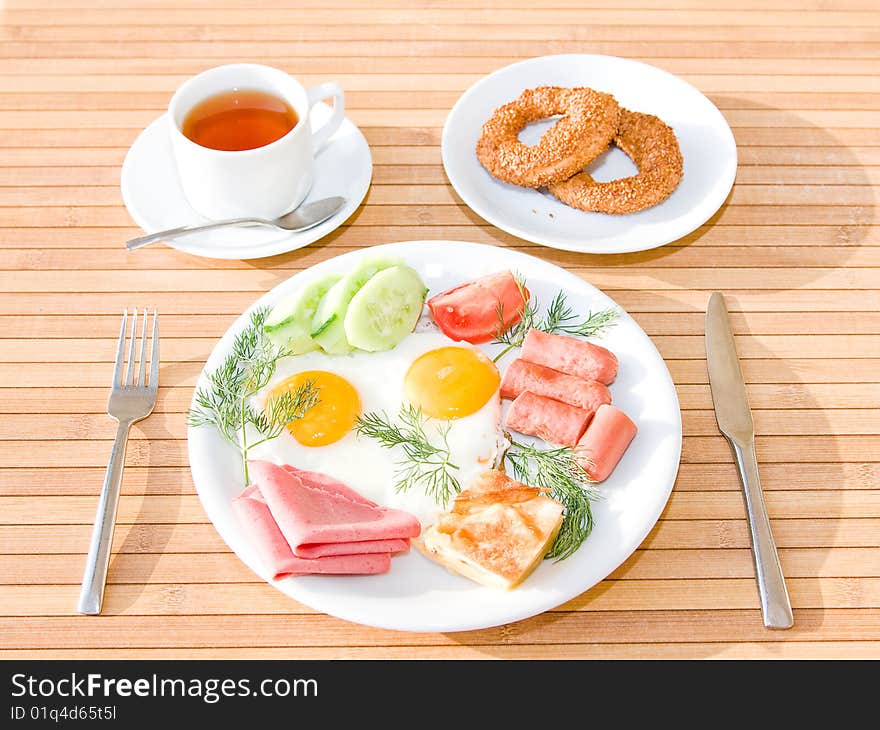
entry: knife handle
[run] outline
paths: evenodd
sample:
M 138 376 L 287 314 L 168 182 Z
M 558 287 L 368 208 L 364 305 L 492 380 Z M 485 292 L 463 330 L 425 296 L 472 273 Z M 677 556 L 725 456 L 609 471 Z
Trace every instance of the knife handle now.
M 767 628 L 784 629 L 792 627 L 794 623 L 790 601 L 770 525 L 759 477 L 754 438 L 742 443 L 730 440 L 736 460 L 743 486 L 746 508 L 748 516 L 764 624 Z

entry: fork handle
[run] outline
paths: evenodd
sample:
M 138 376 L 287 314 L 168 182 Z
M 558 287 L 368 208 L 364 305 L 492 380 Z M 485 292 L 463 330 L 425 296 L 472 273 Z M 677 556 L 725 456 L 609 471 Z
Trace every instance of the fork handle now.
M 79 613 L 91 615 L 100 615 L 109 562 L 114 528 L 125 460 L 126 447 L 132 422 L 119 422 L 116 436 L 107 469 L 99 501 L 83 578 L 78 608 Z

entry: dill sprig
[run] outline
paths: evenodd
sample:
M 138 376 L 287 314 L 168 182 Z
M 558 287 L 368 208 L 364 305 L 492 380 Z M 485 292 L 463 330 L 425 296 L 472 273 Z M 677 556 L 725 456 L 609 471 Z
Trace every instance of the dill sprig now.
M 241 452 L 245 484 L 249 482 L 247 459 L 249 450 L 279 436 L 288 424 L 299 419 L 318 402 L 318 390 L 310 380 L 295 389 L 269 400 L 263 410 L 254 407 L 249 400 L 270 382 L 278 360 L 292 354 L 289 350 L 266 339 L 263 335 L 263 324 L 269 308 L 261 308 L 252 312 L 249 325 L 235 337 L 230 353 L 208 377 L 208 386 L 198 389 L 195 395 L 196 404 L 187 415 L 190 426 L 215 426 L 226 440 Z M 251 441 L 252 432 L 256 432 L 256 441 Z
M 518 272 L 513 272 L 513 276 L 524 304 L 519 319 L 510 325 L 505 325 L 506 318 L 503 302 L 499 302 L 496 308 L 497 325 L 495 335 L 494 343 L 508 345 L 505 349 L 492 360 L 496 362 L 512 349 L 521 346 L 529 330 L 538 326 L 539 321 L 537 299 L 533 296 L 527 298 L 526 294 L 524 277 Z
M 563 334 L 582 337 L 600 336 L 607 328 L 614 325 L 619 314 L 618 310 L 612 307 L 595 312 L 589 311 L 585 319 L 580 319 L 569 304 L 564 293 L 560 291 L 556 295 L 548 308 L 542 321 L 538 328 L 546 332 Z
M 507 345 L 492 361 L 497 362 L 512 349 L 521 347 L 529 330 L 536 329 L 549 333 L 562 334 L 583 337 L 599 336 L 607 329 L 615 324 L 620 311 L 613 307 L 595 312 L 589 311 L 586 317 L 581 319 L 569 303 L 566 294 L 561 290 L 555 295 L 542 318 L 539 314 L 539 304 L 537 298 L 533 296 L 526 301 L 525 290 L 525 280 L 520 273 L 514 272 L 514 278 L 525 303 L 520 319 L 506 328 L 503 304 L 499 304 L 497 311 L 498 325 L 494 343 Z
M 385 448 L 401 447 L 404 456 L 397 464 L 398 468 L 395 474 L 395 490 L 402 492 L 418 486 L 442 507 L 462 489 L 454 473 L 459 467 L 450 461 L 450 450 L 447 439 L 451 423 L 437 429 L 443 445 L 437 445 L 430 440 L 425 429 L 427 421 L 420 408 L 405 403 L 400 409 L 396 424 L 386 414 L 373 412 L 359 417 L 356 424 L 356 431 L 359 436 L 365 436 L 376 440 Z
M 531 444 L 517 442 L 511 439 L 511 446 L 505 457 L 510 464 L 514 478 L 528 485 L 550 490 L 550 496 L 564 505 L 564 517 L 559 533 L 545 557 L 563 560 L 573 554 L 592 532 L 593 520 L 590 503 L 599 496 L 583 469 L 576 463 L 574 450 L 566 447 L 543 449 Z

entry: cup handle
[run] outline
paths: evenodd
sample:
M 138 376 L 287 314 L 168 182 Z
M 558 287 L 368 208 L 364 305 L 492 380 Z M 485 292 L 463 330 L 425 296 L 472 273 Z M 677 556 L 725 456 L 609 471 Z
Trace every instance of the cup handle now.
M 334 82 L 326 82 L 306 91 L 310 109 L 318 102 L 328 97 L 332 97 L 334 101 L 332 114 L 326 122 L 312 134 L 314 153 L 317 154 L 326 144 L 329 139 L 339 128 L 345 117 L 344 93 L 341 87 Z

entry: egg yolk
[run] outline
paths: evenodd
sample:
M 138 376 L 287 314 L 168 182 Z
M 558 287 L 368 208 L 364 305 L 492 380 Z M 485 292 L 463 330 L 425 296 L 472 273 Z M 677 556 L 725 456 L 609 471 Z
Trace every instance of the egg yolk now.
M 424 353 L 413 362 L 405 376 L 405 395 L 408 401 L 420 407 L 425 415 L 440 419 L 456 419 L 475 413 L 483 407 L 498 389 L 500 381 L 498 370 L 492 361 L 480 351 L 459 347 L 445 347 Z
M 292 436 L 302 445 L 312 447 L 329 445 L 343 438 L 352 428 L 361 411 L 361 403 L 357 390 L 345 379 L 333 373 L 322 371 L 303 371 L 284 380 L 272 389 L 269 395 L 270 400 L 278 398 L 286 391 L 294 391 L 307 382 L 311 382 L 317 390 L 318 403 L 306 411 L 302 418 L 292 421 L 287 427 Z

